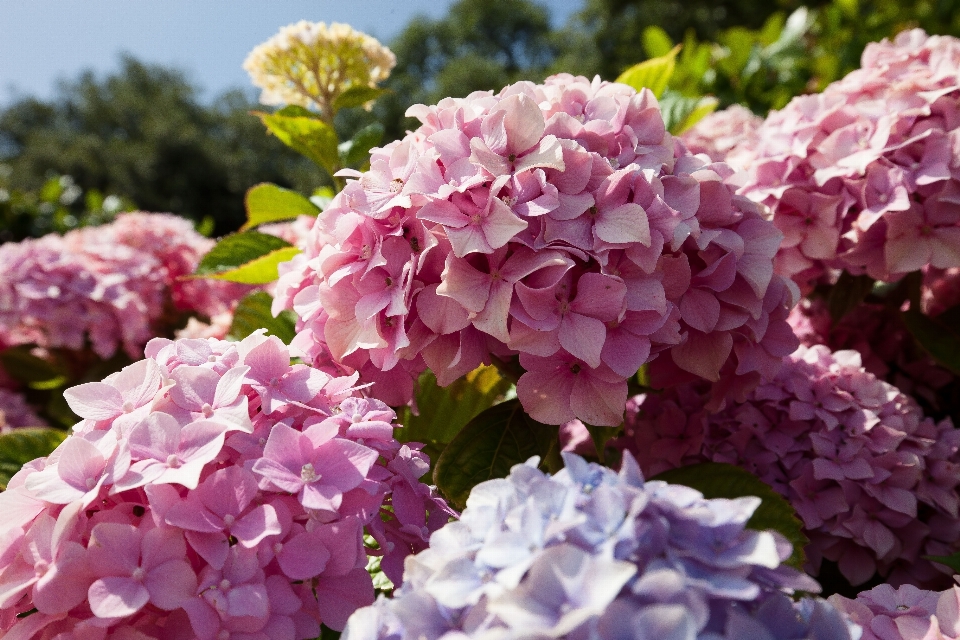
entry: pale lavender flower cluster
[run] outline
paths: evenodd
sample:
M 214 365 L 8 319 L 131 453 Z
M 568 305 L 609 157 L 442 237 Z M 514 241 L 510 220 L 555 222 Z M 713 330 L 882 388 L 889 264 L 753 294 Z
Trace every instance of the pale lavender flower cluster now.
M 366 566 L 370 555 L 381 555 L 383 572 L 399 582 L 403 557 L 426 547 L 429 534 L 447 522 L 453 513 L 431 488 L 418 480 L 430 467 L 422 452 L 394 440 L 394 412 L 380 401 L 357 397 L 355 376 L 337 379 L 305 365 L 290 365 L 290 353 L 280 340 L 258 332 L 239 342 L 153 339 L 146 347 L 148 357 L 102 380 L 67 389 L 65 399 L 81 418 L 74 431 L 50 456 L 26 464 L 0 496 L 0 632 L 10 637 L 103 637 L 172 638 L 191 631 L 200 640 L 235 638 L 274 640 L 318 637 L 321 623 L 340 630 L 354 609 L 374 602 L 374 587 Z M 364 547 L 364 529 L 379 545 L 374 549 Z
M 759 130 L 764 120 L 742 105 L 734 104 L 722 110 L 711 113 L 684 132 L 679 137 L 692 153 L 708 155 L 714 162 L 724 162 L 738 169 L 743 168 L 746 160 L 752 153 L 751 149 L 760 143 Z
M 744 525 L 761 501 L 755 497 L 706 500 L 699 492 L 684 486 L 644 480 L 628 453 L 619 474 L 566 452 L 566 468 L 552 477 L 537 471 L 534 462 L 513 467 L 508 478 L 482 482 L 472 490 L 461 519 L 432 534 L 429 549 L 407 559 L 404 585 L 391 598 L 356 612 L 348 622 L 343 640 L 434 640 L 438 638 L 584 638 L 653 640 L 667 638 L 735 639 L 752 638 L 812 638 L 851 639 L 848 626 L 826 601 L 807 601 L 795 608 L 785 593 L 820 590 L 814 580 L 782 563 L 791 555 L 791 545 L 776 532 L 747 530 Z
M 746 388 L 772 375 L 797 343 L 784 319 L 796 296 L 787 280 L 773 274 L 773 259 L 782 236 L 751 201 L 736 195 L 726 181 L 732 169 L 686 152 L 666 131 L 658 104 L 650 91 L 559 74 L 539 85 L 522 81 L 494 94 L 484 91 L 407 111 L 423 124 L 400 141 L 372 152 L 370 172 L 345 172 L 354 178 L 320 216 L 304 254 L 281 266 L 275 309 L 293 308 L 301 318 L 296 344 L 321 369 L 359 372 L 363 381 L 378 382 L 379 397 L 394 405 L 410 402 L 417 375 L 428 366 L 443 386 L 491 359 L 519 360 L 518 396 L 530 415 L 545 423 L 560 424 L 576 418 L 595 425 L 619 425 L 627 395 L 627 379 L 652 358 L 673 377 L 725 378 L 733 388 Z
M 169 214 L 131 213 L 120 215 L 113 224 L 71 231 L 63 236 L 51 235 L 0 246 L 0 271 L 5 275 L 0 284 L 0 338 L 9 345 L 32 344 L 50 348 L 83 349 L 88 341 L 99 357 L 110 358 L 121 347 L 131 357 L 140 357 L 144 346 L 169 319 L 164 317 L 175 307 L 211 316 L 229 309 L 250 287 L 223 282 L 178 279 L 192 272 L 214 242 L 197 234 L 189 221 Z
M 772 207 L 774 222 L 786 237 L 777 260 L 778 272 L 794 277 L 803 287 L 820 277 L 828 268 L 840 268 L 889 282 L 929 264 L 944 269 L 960 266 L 960 209 L 956 204 L 960 191 L 960 169 L 954 161 L 960 109 L 960 40 L 947 36 L 928 36 L 919 29 L 900 33 L 895 40 L 869 44 L 862 55 L 862 67 L 830 86 L 822 93 L 794 98 L 784 109 L 769 116 L 759 132 L 760 141 L 748 162 L 750 177 L 741 192 Z
M 829 601 L 850 620 L 858 624 L 862 629 L 861 640 L 960 640 L 960 589 L 956 585 L 942 592 L 922 590 L 912 585 L 903 585 L 896 589 L 886 583 L 861 593 L 853 600 L 837 595 L 830 596 Z
M 743 403 L 731 405 L 714 415 L 703 410 L 708 390 L 691 386 L 635 399 L 628 415 L 626 435 L 620 444 L 635 454 L 647 474 L 705 461 L 732 463 L 751 471 L 788 499 L 797 512 L 811 541 L 806 550 L 812 571 L 818 571 L 823 558 L 834 561 L 851 584 L 862 584 L 878 572 L 893 584 L 909 583 L 936 586 L 946 580 L 942 570 L 921 556 L 952 554 L 959 538 L 960 433 L 948 419 L 938 423 L 926 418 L 913 400 L 864 370 L 856 351 L 831 352 L 825 346 L 802 347 L 788 359 L 774 381 L 760 385 Z

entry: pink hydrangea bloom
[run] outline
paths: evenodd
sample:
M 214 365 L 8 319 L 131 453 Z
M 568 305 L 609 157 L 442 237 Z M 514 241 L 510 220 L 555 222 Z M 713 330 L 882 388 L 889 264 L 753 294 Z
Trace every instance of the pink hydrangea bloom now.
M 861 68 L 829 86 L 820 94 L 796 97 L 782 111 L 771 113 L 758 132 L 759 142 L 743 158 L 751 174 L 741 192 L 772 207 L 774 222 L 786 238 L 777 260 L 778 271 L 794 278 L 805 287 L 833 267 L 891 282 L 928 264 L 941 270 L 960 266 L 960 212 L 955 203 L 960 187 L 960 174 L 952 159 L 960 106 L 960 88 L 955 70 L 960 60 L 960 40 L 947 36 L 928 36 L 920 30 L 904 31 L 891 41 L 869 44 L 863 54 Z
M 863 633 L 859 640 L 960 640 L 960 589 L 956 585 L 941 592 L 919 589 L 913 585 L 905 584 L 896 589 L 886 583 L 862 593 L 852 600 L 836 594 L 828 600 L 848 618 L 862 627 Z
M 761 384 L 741 403 L 731 404 L 716 414 L 703 410 L 710 390 L 692 385 L 631 400 L 626 433 L 619 443 L 635 454 L 647 475 L 703 461 L 737 464 L 754 473 L 787 498 L 796 509 L 811 541 L 806 550 L 811 570 L 818 571 L 822 558 L 834 561 L 851 584 L 862 584 L 878 572 L 894 585 L 907 582 L 932 586 L 943 583 L 942 567 L 921 558 L 926 555 L 950 555 L 960 539 L 960 474 L 960 433 L 948 419 L 936 424 L 909 398 L 863 369 L 858 353 L 851 351 L 832 352 L 822 345 L 800 349 L 786 360 L 783 368 L 772 382 Z
M 922 293 L 922 309 L 925 314 L 931 316 L 936 316 L 945 311 L 960 304 L 960 267 L 945 269 L 928 268 L 924 269 Z
M 258 332 L 237 343 L 214 339 L 152 340 L 145 349 L 148 357 L 103 380 L 68 389 L 65 400 L 82 419 L 52 455 L 26 464 L 0 496 L 0 634 L 28 638 L 42 631 L 46 638 L 70 630 L 82 637 L 130 637 L 123 630 L 166 639 L 172 630 L 206 640 L 234 637 L 280 639 L 318 637 L 321 622 L 338 630 L 355 609 L 373 602 L 374 587 L 366 566 L 370 556 L 382 555 L 382 569 L 393 581 L 401 580 L 403 558 L 426 547 L 428 537 L 454 514 L 432 488 L 418 481 L 430 466 L 423 453 L 394 439 L 395 413 L 379 400 L 357 397 L 357 376 L 335 377 L 290 362 L 290 351 L 277 339 Z M 364 543 L 365 532 L 377 542 L 372 548 Z
M 171 328 L 170 312 L 176 309 L 212 316 L 230 310 L 250 287 L 221 281 L 178 279 L 194 271 L 200 259 L 215 243 L 197 234 L 189 221 L 169 214 L 137 213 L 122 214 L 112 223 L 99 227 L 78 229 L 61 236 L 51 235 L 0 246 L 0 269 L 5 276 L 0 283 L 0 338 L 9 345 L 27 344 L 81 350 L 88 341 L 99 357 L 109 358 L 121 347 L 131 358 L 141 357 L 144 344 L 152 337 Z
M 334 374 L 359 373 L 361 382 L 376 382 L 378 396 L 394 405 L 411 402 L 416 377 L 428 366 L 444 386 L 483 363 L 510 360 L 524 368 L 517 390 L 525 409 L 538 420 L 558 424 L 577 418 L 596 425 L 620 424 L 628 378 L 653 358 L 665 377 L 726 379 L 734 396 L 770 377 L 796 345 L 785 320 L 797 292 L 772 269 L 781 234 L 763 218 L 762 209 L 733 191 L 730 167 L 690 153 L 666 131 L 657 101 L 650 92 L 561 73 L 539 85 L 527 82 L 408 110 L 422 125 L 402 140 L 373 151 L 370 172 L 343 172 L 352 179 L 319 217 L 303 254 L 281 266 L 274 311 L 292 308 L 300 318 L 295 346 L 309 355 L 313 365 Z
M 824 344 L 834 351 L 851 349 L 859 352 L 864 368 L 869 372 L 891 384 L 920 403 L 928 414 L 938 417 L 951 416 L 956 423 L 960 412 L 955 399 L 960 391 L 960 379 L 933 359 L 919 346 L 904 324 L 898 311 L 887 305 L 863 302 L 835 323 L 831 317 L 826 304 L 822 299 L 803 299 L 790 313 L 788 321 L 803 345 Z M 933 301 L 927 307 L 935 310 Z
M 690 151 L 699 154 L 706 154 L 715 162 L 725 162 L 739 169 L 743 164 L 744 156 L 750 158 L 751 148 L 759 143 L 758 131 L 764 120 L 742 105 L 734 104 L 722 110 L 711 113 L 679 136 Z

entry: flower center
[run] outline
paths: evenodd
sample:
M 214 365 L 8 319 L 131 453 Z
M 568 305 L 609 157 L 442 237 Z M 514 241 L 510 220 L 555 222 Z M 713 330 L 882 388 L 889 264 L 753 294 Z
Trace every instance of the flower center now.
M 302 466 L 301 471 L 301 480 L 306 483 L 313 482 L 317 480 L 320 476 L 316 472 L 312 464 L 308 463 Z
M 168 456 L 166 462 L 167 466 L 175 469 L 180 467 L 182 463 L 177 454 L 172 454 Z
M 214 413 L 212 406 L 208 403 L 204 403 L 201 408 L 201 412 L 206 418 L 210 418 Z

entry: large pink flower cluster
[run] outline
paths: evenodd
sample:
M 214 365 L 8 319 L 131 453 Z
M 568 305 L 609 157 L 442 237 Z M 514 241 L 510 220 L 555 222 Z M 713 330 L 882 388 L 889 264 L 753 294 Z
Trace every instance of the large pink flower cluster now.
M 214 242 L 197 234 L 188 220 L 167 214 L 127 213 L 106 226 L 77 229 L 62 236 L 51 235 L 0 246 L 0 270 L 5 276 L 0 282 L 0 336 L 8 345 L 27 344 L 81 350 L 88 339 L 97 355 L 108 359 L 121 346 L 130 357 L 140 357 L 144 345 L 171 319 L 164 317 L 175 307 L 211 316 L 229 309 L 250 287 L 223 282 L 200 280 L 179 281 L 179 277 L 193 272 L 203 254 L 211 248 Z
M 928 36 L 919 29 L 900 33 L 895 40 L 869 44 L 862 55 L 862 67 L 830 86 L 821 94 L 796 97 L 782 110 L 771 114 L 759 131 L 759 141 L 749 162 L 750 177 L 741 192 L 772 207 L 774 223 L 785 235 L 777 269 L 804 285 L 818 278 L 829 268 L 840 268 L 889 282 L 929 264 L 942 269 L 960 266 L 960 167 L 953 161 L 960 122 L 960 40 L 946 36 Z
M 842 573 L 853 584 L 861 584 L 878 572 L 890 582 L 937 585 L 946 577 L 922 555 L 950 555 L 960 540 L 960 473 L 960 433 L 948 419 L 938 423 L 924 416 L 914 401 L 864 370 L 855 351 L 830 352 L 825 346 L 797 349 L 773 382 L 761 384 L 746 401 L 713 414 L 704 411 L 706 390 L 690 386 L 635 399 L 628 415 L 626 435 L 619 443 L 635 454 L 646 474 L 652 475 L 667 469 L 707 461 L 736 464 L 756 474 L 791 502 L 802 520 L 811 542 L 806 550 L 812 569 L 818 571 L 823 558 L 837 562 Z
M 960 640 L 960 589 L 956 585 L 941 592 L 919 589 L 913 585 L 905 584 L 896 589 L 886 583 L 859 594 L 854 601 L 836 594 L 828 599 L 847 619 L 861 625 L 863 632 L 859 640 Z
M 752 153 L 751 149 L 759 143 L 759 130 L 764 120 L 742 105 L 734 104 L 722 110 L 711 113 L 679 136 L 690 151 L 698 154 L 703 153 L 707 155 L 715 162 L 724 162 L 736 168 L 741 168 Z
M 394 440 L 394 412 L 378 400 L 356 397 L 356 376 L 335 378 L 302 364 L 291 366 L 289 350 L 277 339 L 258 332 L 239 342 L 153 339 L 146 347 L 148 357 L 101 381 L 69 388 L 64 396 L 81 419 L 71 436 L 49 456 L 26 464 L 0 496 L 0 632 L 23 638 L 111 637 L 180 638 L 189 630 L 200 640 L 240 637 L 252 640 L 316 638 L 322 623 L 339 630 L 357 607 L 374 602 L 374 587 L 366 566 L 370 555 L 382 555 L 381 567 L 390 578 L 400 580 L 404 556 L 427 547 L 428 534 L 446 523 L 452 513 L 432 489 L 418 480 L 430 467 L 422 452 Z M 364 529 L 378 544 L 373 550 L 364 545 Z
M 416 377 L 427 366 L 444 386 L 483 363 L 517 359 L 522 371 L 516 390 L 526 410 L 537 420 L 557 425 L 576 418 L 595 425 L 619 425 L 627 395 L 627 379 L 654 357 L 673 373 L 749 386 L 773 374 L 796 343 L 785 320 L 794 293 L 771 265 L 782 236 L 749 200 L 735 195 L 727 182 L 731 169 L 688 153 L 666 131 L 657 101 L 649 91 L 561 74 L 539 85 L 522 81 L 494 94 L 484 91 L 407 111 L 423 124 L 400 141 L 373 151 L 370 172 L 358 174 L 320 216 L 305 253 L 281 268 L 275 310 L 291 306 L 301 317 L 296 345 L 310 355 L 315 366 L 360 372 L 361 380 L 378 382 L 377 395 L 394 405 L 410 401 Z
M 960 381 L 955 374 L 939 364 L 919 346 L 903 322 L 898 310 L 880 303 L 862 303 L 837 321 L 832 319 L 826 303 L 821 299 L 803 299 L 790 313 L 787 320 L 804 346 L 823 344 L 835 351 L 852 349 L 859 353 L 865 369 L 918 401 L 932 414 L 938 416 L 957 416 L 960 409 L 956 403 Z M 938 302 L 927 296 L 928 289 L 923 289 L 928 308 L 933 309 Z

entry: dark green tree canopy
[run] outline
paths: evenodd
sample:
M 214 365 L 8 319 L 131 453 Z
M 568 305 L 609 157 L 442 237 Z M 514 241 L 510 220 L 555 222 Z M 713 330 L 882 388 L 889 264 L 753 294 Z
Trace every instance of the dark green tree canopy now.
M 199 102 L 196 89 L 177 71 L 142 63 L 124 56 L 119 73 L 101 79 L 88 72 L 75 81 L 62 84 L 53 102 L 23 99 L 0 114 L 0 160 L 12 168 L 11 183 L 14 188 L 38 190 L 50 173 L 71 175 L 80 187 L 124 195 L 142 209 L 177 213 L 198 220 L 212 215 L 219 235 L 237 227 L 244 221 L 243 196 L 248 187 L 264 180 L 295 188 L 312 189 L 321 179 L 318 169 L 267 135 L 259 121 L 248 113 L 257 106 L 240 91 L 225 94 L 209 108 Z

